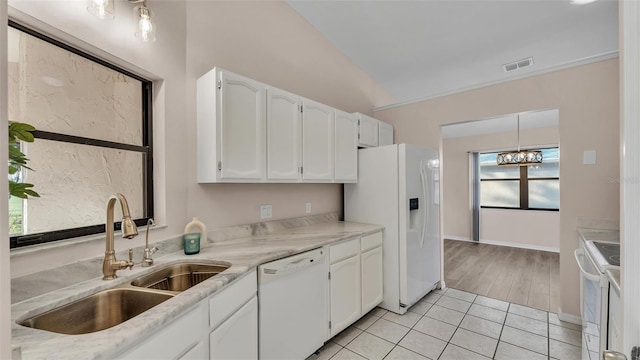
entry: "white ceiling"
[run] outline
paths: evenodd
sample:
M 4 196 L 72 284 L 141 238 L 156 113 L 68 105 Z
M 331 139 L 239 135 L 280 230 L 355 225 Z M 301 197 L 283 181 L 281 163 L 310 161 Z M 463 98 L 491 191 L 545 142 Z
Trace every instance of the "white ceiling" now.
M 615 57 L 618 49 L 618 9 L 616 0 L 602 0 L 586 5 L 573 5 L 567 0 L 419 0 L 407 1 L 392 0 L 318 1 L 302 1 L 288 0 L 288 4 L 380 84 L 400 102 L 426 98 L 601 59 Z M 505 73 L 501 65 L 533 56 L 533 66 Z

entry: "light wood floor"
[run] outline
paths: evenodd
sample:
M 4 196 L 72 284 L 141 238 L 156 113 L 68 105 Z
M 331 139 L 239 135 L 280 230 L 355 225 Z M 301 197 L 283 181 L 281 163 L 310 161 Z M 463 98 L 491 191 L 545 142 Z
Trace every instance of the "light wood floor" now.
M 452 288 L 535 308 L 546 311 L 557 312 L 559 308 L 559 254 L 550 252 L 500 246 L 444 239 L 444 274 L 446 286 Z

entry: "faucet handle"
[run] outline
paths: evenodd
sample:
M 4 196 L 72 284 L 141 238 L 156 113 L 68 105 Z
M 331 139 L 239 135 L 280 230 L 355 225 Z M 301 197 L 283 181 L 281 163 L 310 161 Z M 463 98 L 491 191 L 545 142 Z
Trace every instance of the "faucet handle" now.
M 129 248 L 128 253 L 128 259 L 129 257 L 128 266 L 127 266 L 130 270 L 132 269 L 134 265 L 133 258 L 133 249 L 131 248 Z

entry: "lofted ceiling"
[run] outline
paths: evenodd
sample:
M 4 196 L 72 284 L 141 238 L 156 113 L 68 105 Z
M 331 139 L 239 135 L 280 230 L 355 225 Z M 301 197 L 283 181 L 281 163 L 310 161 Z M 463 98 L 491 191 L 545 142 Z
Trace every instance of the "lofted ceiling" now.
M 286 2 L 356 64 L 369 74 L 400 103 L 436 96 L 599 60 L 616 57 L 618 49 L 618 6 L 616 0 L 602 0 L 584 5 L 574 5 L 568 0 L 425 0 L 401 1 L 397 0 L 309 1 L 290 0 Z M 503 71 L 503 65 L 533 56 L 533 65 L 508 72 Z

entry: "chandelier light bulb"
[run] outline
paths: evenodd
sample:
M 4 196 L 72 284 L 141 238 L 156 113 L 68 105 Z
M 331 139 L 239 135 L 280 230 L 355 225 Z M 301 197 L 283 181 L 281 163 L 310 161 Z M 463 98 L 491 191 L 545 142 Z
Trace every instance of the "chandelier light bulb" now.
M 149 41 L 150 37 L 151 32 L 152 33 L 153 29 L 153 25 L 151 21 L 147 18 L 141 18 L 139 22 L 138 23 L 138 30 L 143 41 Z
M 113 8 L 114 5 L 112 0 L 87 0 L 87 11 L 93 15 L 100 19 L 110 19 L 114 17 L 114 13 Z
M 136 31 L 134 35 L 139 39 L 145 42 L 152 42 L 156 40 L 155 33 L 155 26 L 152 21 L 152 15 L 150 9 L 143 4 L 141 6 L 135 7 L 134 11 L 134 15 L 136 23 Z

